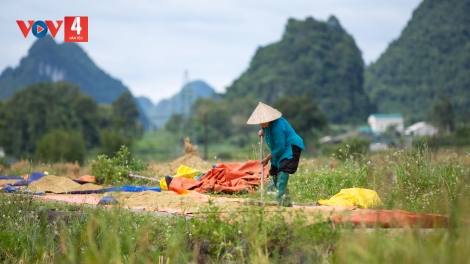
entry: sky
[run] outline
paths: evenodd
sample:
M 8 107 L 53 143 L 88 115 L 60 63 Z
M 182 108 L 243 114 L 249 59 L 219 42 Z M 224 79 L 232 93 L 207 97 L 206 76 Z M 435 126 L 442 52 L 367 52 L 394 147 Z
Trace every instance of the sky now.
M 21 58 L 26 56 L 29 49 L 37 38 L 30 33 L 25 39 L 15 20 L 63 20 L 65 16 L 88 16 L 88 42 L 78 43 L 85 51 L 95 64 L 113 77 L 122 81 L 130 90 L 134 96 L 144 96 L 150 99 L 154 104 L 163 99 L 169 98 L 180 90 L 186 80 L 203 80 L 217 91 L 222 93 L 246 70 L 257 48 L 277 42 L 281 39 L 286 24 L 289 18 L 304 20 L 308 17 L 312 17 L 316 20 L 325 21 L 332 15 L 338 18 L 343 28 L 354 38 L 366 64 L 376 61 L 392 41 L 398 38 L 412 16 L 413 11 L 419 6 L 422 0 L 292 0 L 288 1 L 272 0 L 137 0 L 94 1 L 89 0 L 75 1 L 51 0 L 37 1 L 14 0 L 16 1 L 0 0 L 0 33 L 0 72 L 9 67 L 17 67 Z M 55 37 L 56 43 L 62 43 L 64 36 L 64 24 Z

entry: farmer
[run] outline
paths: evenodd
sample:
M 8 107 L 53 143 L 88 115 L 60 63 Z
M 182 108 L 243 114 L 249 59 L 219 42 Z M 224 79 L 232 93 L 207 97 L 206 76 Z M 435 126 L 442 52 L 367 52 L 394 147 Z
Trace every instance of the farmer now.
M 281 206 L 292 206 L 288 193 L 287 186 L 289 175 L 295 173 L 298 167 L 301 151 L 305 149 L 303 139 L 298 135 L 287 121 L 282 117 L 282 113 L 275 109 L 265 104 L 260 102 L 248 120 L 246 124 L 259 124 L 262 128 L 258 133 L 258 137 L 264 137 L 268 146 L 271 151 L 261 162 L 265 167 L 271 161 L 271 167 L 269 173 L 273 178 L 273 181 L 277 191 L 275 199 Z

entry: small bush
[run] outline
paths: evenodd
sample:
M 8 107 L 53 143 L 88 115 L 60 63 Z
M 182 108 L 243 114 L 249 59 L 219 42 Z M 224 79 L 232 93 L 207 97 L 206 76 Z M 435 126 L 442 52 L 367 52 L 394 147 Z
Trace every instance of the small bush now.
M 135 160 L 130 158 L 130 152 L 126 146 L 121 146 L 120 150 L 116 154 L 113 158 L 110 158 L 106 155 L 99 155 L 96 161 L 92 161 L 92 174 L 95 175 L 98 184 L 111 184 L 131 182 L 131 178 L 129 178 L 129 174 L 131 171 L 135 172 L 139 172 L 145 170 L 148 165 L 144 163 L 139 160 Z

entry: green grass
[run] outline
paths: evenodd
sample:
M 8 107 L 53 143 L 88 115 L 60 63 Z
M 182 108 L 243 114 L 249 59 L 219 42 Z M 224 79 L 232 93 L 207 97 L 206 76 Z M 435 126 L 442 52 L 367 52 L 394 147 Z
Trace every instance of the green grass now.
M 344 157 L 335 157 L 312 159 L 303 159 L 297 173 L 291 176 L 288 185 L 293 201 L 298 204 L 315 204 L 318 199 L 327 199 L 345 188 L 359 187 L 376 190 L 384 204 L 384 209 L 399 209 L 415 213 L 442 214 L 450 216 L 450 227 L 421 230 L 412 228 L 363 230 L 342 226 L 335 226 L 319 217 L 313 224 L 302 212 L 293 215 L 265 213 L 261 207 L 254 207 L 245 212 L 223 217 L 217 206 L 209 204 L 202 218 L 185 218 L 181 216 L 156 217 L 149 212 L 139 213 L 119 208 L 108 208 L 42 203 L 28 195 L 0 193 L 0 262 L 5 263 L 235 263 L 469 263 L 470 234 L 467 222 L 470 218 L 470 153 L 457 154 L 450 151 L 433 152 L 423 148 L 415 151 L 391 150 L 383 154 L 360 157 L 345 150 Z M 61 213 L 58 221 L 51 223 L 44 212 L 51 212 L 51 208 Z M 253 195 L 243 193 L 237 196 L 259 198 L 259 192 Z M 78 212 L 82 212 L 81 217 L 74 217 Z M 249 155 L 256 156 L 254 149 Z

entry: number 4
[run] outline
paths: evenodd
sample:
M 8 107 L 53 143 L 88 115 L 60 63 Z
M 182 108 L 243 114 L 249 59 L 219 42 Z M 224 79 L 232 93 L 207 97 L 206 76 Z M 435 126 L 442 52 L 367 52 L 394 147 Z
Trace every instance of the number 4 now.
M 77 35 L 80 35 L 80 31 L 83 29 L 80 27 L 80 17 L 75 17 L 75 18 L 72 24 L 71 29 L 72 31 L 76 31 Z

